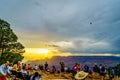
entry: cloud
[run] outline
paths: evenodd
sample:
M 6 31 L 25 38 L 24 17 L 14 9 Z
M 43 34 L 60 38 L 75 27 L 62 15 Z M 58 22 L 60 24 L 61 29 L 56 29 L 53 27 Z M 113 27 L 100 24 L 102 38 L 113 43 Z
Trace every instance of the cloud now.
M 20 39 L 19 40 L 23 42 L 26 47 L 40 47 L 47 44 L 48 45 L 59 48 L 61 52 L 81 53 L 106 53 L 104 52 L 113 53 L 120 53 L 120 47 L 119 42 L 120 38 L 119 34 L 120 34 L 119 28 L 120 29 L 119 24 L 120 26 L 120 11 L 119 13 L 120 4 L 119 6 L 120 0 L 98 0 L 100 1 L 94 0 L 65 0 L 50 0 L 52 1 L 46 0 L 28 0 L 30 1 L 24 0 L 17 1 L 15 0 L 10 1 L 4 0 L 2 0 L 0 4 L 1 16 L 4 19 L 11 23 L 11 25 L 14 30 Z M 7 5 L 5 7 L 5 4 L 9 4 Z M 92 22 L 92 24 L 89 23 Z

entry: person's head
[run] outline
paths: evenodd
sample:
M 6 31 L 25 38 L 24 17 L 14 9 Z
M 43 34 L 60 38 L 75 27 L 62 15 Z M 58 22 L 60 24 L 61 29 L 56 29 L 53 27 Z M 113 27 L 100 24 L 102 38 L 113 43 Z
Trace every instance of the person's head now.
M 79 65 L 77 64 L 79 63 L 75 63 L 75 66 Z
M 101 66 L 102 66 L 102 64 L 98 65 Z
M 18 63 L 21 63 L 19 60 Z
M 55 66 L 51 66 L 54 68 L 55 68 Z
M 9 66 L 10 62 L 8 61 L 6 61 L 5 65 L 8 66 Z
M 39 73 L 38 72 L 35 72 L 34 76 L 37 76 L 35 77 L 39 76 Z
M 25 66 L 21 69 L 26 70 Z
M 10 62 L 9 66 L 13 66 L 12 62 L 11 64 Z
M 80 66 L 80 63 L 78 63 L 78 66 Z

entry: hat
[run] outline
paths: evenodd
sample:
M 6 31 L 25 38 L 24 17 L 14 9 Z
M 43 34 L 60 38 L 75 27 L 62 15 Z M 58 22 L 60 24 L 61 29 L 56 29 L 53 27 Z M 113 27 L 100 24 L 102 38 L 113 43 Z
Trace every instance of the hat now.
M 79 72 L 75 75 L 75 79 L 76 79 L 80 80 L 85 78 L 85 77 L 89 74 L 83 71 L 81 71 Z

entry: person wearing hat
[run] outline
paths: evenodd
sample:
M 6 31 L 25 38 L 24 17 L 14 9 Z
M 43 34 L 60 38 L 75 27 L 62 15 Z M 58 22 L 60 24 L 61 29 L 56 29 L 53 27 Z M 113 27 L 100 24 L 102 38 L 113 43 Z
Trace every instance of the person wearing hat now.
M 9 68 L 9 66 L 10 62 L 8 61 L 6 61 L 6 63 L 1 65 L 0 68 L 0 80 L 6 80 L 6 77 L 7 73 L 10 73 Z
M 87 76 L 89 74 L 83 71 L 78 72 L 75 76 L 75 79 L 78 80 L 84 80 Z

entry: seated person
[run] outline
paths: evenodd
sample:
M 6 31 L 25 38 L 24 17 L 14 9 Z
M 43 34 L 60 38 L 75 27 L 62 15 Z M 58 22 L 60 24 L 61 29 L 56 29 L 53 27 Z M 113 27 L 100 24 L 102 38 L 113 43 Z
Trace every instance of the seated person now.
M 6 77 L 7 73 L 10 73 L 9 68 L 9 66 L 10 62 L 8 61 L 6 61 L 6 63 L 1 65 L 0 68 L 0 80 L 6 80 Z
M 41 75 L 37 72 L 35 72 L 33 76 L 32 75 L 30 80 L 41 80 Z
M 14 71 L 18 71 L 17 64 L 14 64 L 12 70 Z
M 55 73 L 56 72 L 56 68 L 57 67 L 53 66 L 52 67 L 51 73 Z
M 32 68 L 35 70 L 39 69 L 38 68 L 38 66 L 36 65 Z
M 24 66 L 23 69 L 22 68 L 20 72 L 25 75 L 28 75 L 28 72 L 26 70 Z

